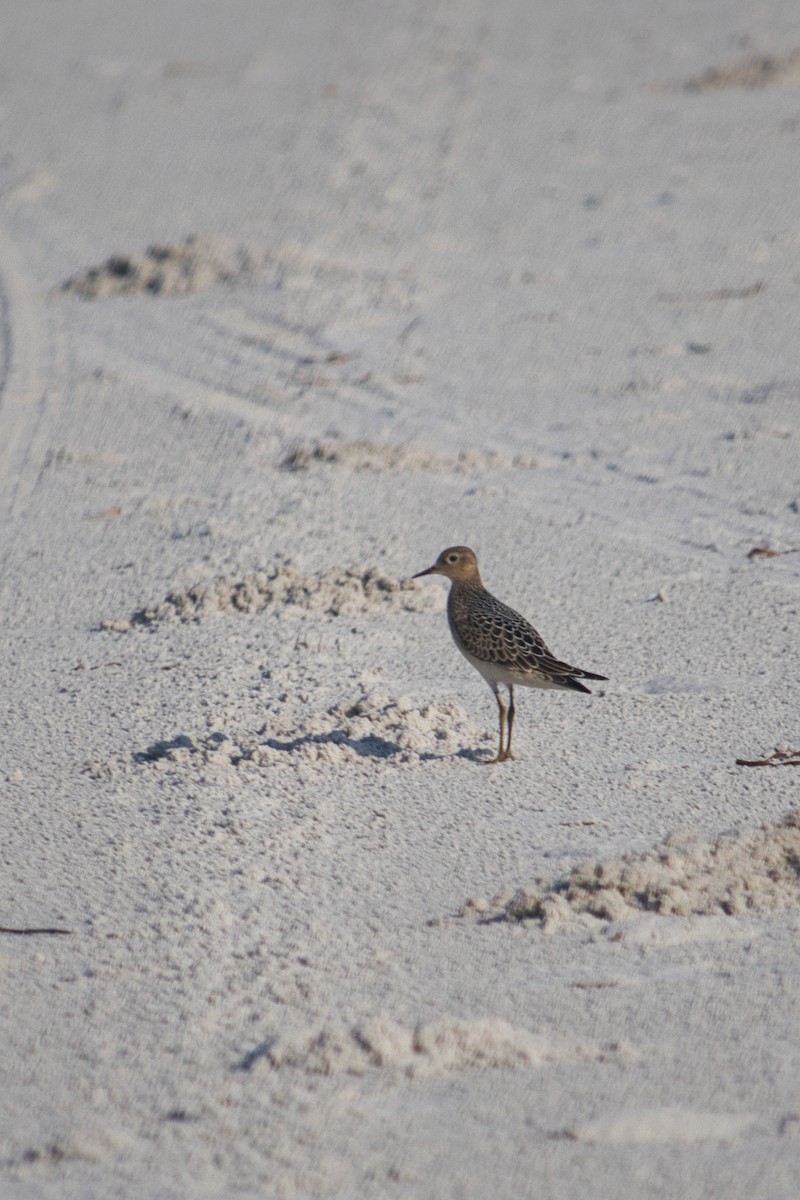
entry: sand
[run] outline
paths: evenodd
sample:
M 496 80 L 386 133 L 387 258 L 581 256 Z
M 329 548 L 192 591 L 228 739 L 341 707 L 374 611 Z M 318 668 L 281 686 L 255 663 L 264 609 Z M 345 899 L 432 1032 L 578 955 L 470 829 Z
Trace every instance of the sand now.
M 780 822 L 765 824 L 761 829 L 725 834 L 707 843 L 695 837 L 673 835 L 649 852 L 624 854 L 608 862 L 586 862 L 574 867 L 567 877 L 541 889 L 535 887 L 519 888 L 509 900 L 500 894 L 491 905 L 480 899 L 466 902 L 463 914 L 480 913 L 484 920 L 540 921 L 547 930 L 582 913 L 607 921 L 625 920 L 645 911 L 671 916 L 765 913 L 800 907 L 800 810 L 794 809 Z
M 0 46 L 0 566 L 3 850 L 0 1195 L 18 1200 L 437 1199 L 797 1199 L 800 1165 L 798 1082 L 800 504 L 797 181 L 800 26 L 796 3 L 604 4 L 357 3 L 58 5 L 32 0 L 8 18 Z M 588 696 L 526 692 L 518 698 L 514 763 L 485 767 L 496 741 L 495 700 L 449 639 L 442 579 L 410 579 L 453 542 L 474 546 L 488 587 L 531 619 L 557 655 L 610 678 Z

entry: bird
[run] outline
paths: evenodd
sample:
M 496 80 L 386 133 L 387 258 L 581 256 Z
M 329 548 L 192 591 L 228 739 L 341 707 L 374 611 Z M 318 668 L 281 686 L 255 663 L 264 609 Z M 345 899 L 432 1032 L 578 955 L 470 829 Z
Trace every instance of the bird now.
M 567 690 L 591 694 L 581 680 L 605 681 L 608 677 L 571 666 L 555 658 L 539 634 L 521 614 L 495 597 L 483 586 L 475 552 L 467 546 L 453 546 L 442 551 L 432 566 L 415 574 L 413 578 L 437 574 L 450 579 L 447 611 L 449 626 L 456 645 L 464 656 L 480 673 L 492 689 L 499 708 L 499 743 L 496 757 L 483 761 L 488 765 L 514 759 L 511 748 L 515 711 L 514 686 Z M 505 706 L 500 690 L 501 683 L 508 687 L 509 705 Z

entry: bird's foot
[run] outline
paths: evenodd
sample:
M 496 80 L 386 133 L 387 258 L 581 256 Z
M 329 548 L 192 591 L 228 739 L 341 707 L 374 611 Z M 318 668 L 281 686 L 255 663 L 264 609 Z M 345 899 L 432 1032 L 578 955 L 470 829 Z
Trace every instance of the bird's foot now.
M 504 752 L 500 752 L 492 758 L 487 760 L 482 760 L 482 765 L 491 765 L 504 762 L 510 760 L 514 761 L 514 755 L 509 751 Z

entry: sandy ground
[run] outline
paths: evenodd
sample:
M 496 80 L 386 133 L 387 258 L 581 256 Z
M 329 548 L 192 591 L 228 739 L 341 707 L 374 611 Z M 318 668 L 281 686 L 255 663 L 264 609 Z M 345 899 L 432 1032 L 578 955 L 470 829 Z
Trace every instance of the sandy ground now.
M 800 833 L 797 818 L 800 685 L 799 221 L 800 19 L 796 3 L 471 0 L 306 3 L 31 1 L 6 7 L 0 44 L 0 546 L 2 761 L 0 1195 L 18 1200 L 337 1197 L 796 1200 L 800 1193 Z M 493 696 L 449 641 L 443 580 L 409 581 L 451 542 L 475 547 L 487 586 L 532 619 L 557 655 L 611 677 L 590 696 L 526 692 L 519 699 L 515 763 L 484 769 L 496 737 Z

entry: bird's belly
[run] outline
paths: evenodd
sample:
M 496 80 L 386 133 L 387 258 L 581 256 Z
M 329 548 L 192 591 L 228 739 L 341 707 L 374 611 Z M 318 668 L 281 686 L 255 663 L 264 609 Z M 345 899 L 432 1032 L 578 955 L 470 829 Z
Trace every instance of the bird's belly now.
M 493 690 L 499 683 L 510 685 L 534 688 L 549 689 L 557 688 L 561 685 L 543 675 L 533 672 L 522 672 L 501 664 L 482 660 L 467 651 L 458 638 L 455 638 L 457 646 L 467 660 L 483 677 Z

